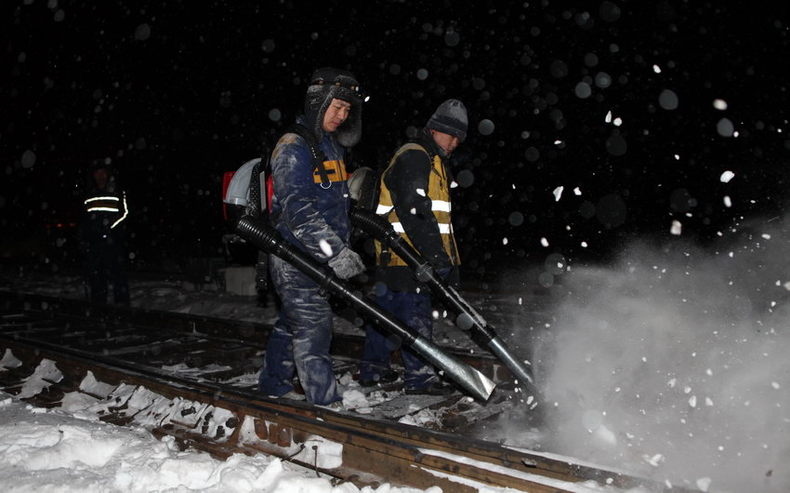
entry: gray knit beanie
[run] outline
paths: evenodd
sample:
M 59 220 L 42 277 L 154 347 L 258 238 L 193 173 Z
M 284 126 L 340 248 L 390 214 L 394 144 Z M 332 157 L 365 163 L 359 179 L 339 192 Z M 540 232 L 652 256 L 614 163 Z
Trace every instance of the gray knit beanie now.
M 467 112 L 466 108 L 462 102 L 456 99 L 448 99 L 439 105 L 426 124 L 426 128 L 431 129 L 457 137 L 462 143 L 465 139 L 467 134 L 468 122 Z

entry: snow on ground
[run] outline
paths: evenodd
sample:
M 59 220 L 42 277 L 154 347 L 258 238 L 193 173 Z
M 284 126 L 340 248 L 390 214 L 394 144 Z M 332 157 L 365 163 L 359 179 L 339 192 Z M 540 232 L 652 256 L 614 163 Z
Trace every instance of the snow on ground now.
M 317 477 L 314 471 L 262 454 L 252 457 L 237 454 L 223 462 L 197 451 L 180 451 L 171 437 L 158 441 L 140 426 L 120 427 L 98 421 L 89 413 L 80 412 L 88 406 L 69 394 L 62 409 L 35 408 L 7 394 L 0 392 L 0 481 L 4 492 L 45 492 L 122 491 L 126 492 L 175 491 L 305 493 L 349 493 L 361 491 L 367 493 L 442 493 L 439 487 L 431 487 L 424 490 L 383 485 L 376 489 L 367 487 L 360 490 L 352 484 L 333 486 L 326 477 Z M 136 278 L 132 276 L 130 285 L 132 306 L 256 322 L 272 322 L 276 314 L 272 302 L 259 307 L 254 297 L 230 295 L 212 288 L 177 280 Z M 4 268 L 0 273 L 0 289 L 71 298 L 84 298 L 84 289 L 80 276 Z M 370 406 L 373 401 L 351 388 L 344 393 L 344 404 L 350 408 Z M 334 321 L 343 331 L 361 330 L 340 316 Z M 26 394 L 35 395 L 35 378 L 25 388 Z M 481 491 L 495 493 L 503 490 L 481 486 Z M 579 491 L 598 491 L 592 483 Z M 1 367 L 14 357 L 6 352 Z M 58 371 L 45 365 L 37 371 Z
M 361 490 L 352 484 L 332 485 L 327 477 L 317 477 L 315 472 L 276 458 L 260 454 L 253 457 L 237 454 L 224 461 L 214 459 L 205 453 L 179 450 L 172 437 L 164 437 L 160 442 L 142 428 L 121 427 L 94 420 L 81 419 L 64 410 L 35 408 L 0 391 L 0 482 L 5 493 L 35 491 L 39 493 L 102 492 L 201 491 L 205 492 L 332 493 L 374 492 L 385 493 L 440 493 L 440 488 L 432 487 L 424 490 L 383 485 L 376 489 L 366 487 Z

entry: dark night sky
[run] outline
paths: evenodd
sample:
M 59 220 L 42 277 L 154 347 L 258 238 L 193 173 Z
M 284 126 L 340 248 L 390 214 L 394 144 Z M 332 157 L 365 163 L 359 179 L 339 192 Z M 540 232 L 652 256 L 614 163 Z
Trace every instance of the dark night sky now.
M 438 103 L 451 96 L 463 99 L 470 111 L 470 136 L 455 158 L 456 190 L 455 224 L 469 271 L 494 270 L 519 258 L 538 263 L 555 251 L 574 261 L 606 258 L 634 236 L 670 242 L 672 219 L 683 223 L 683 237 L 705 242 L 741 218 L 781 215 L 786 198 L 790 150 L 786 69 L 790 54 L 787 7 L 764 7 L 760 1 L 726 8 L 718 2 L 659 1 L 543 2 L 476 2 L 472 8 L 442 1 L 377 1 L 354 7 L 326 2 L 315 7 L 293 2 L 84 2 L 13 0 L 3 2 L 0 152 L 5 177 L 0 188 L 2 227 L 20 237 L 37 234 L 44 223 L 74 216 L 83 170 L 92 160 L 111 157 L 131 198 L 131 246 L 139 263 L 187 255 L 218 256 L 223 229 L 220 204 L 221 175 L 260 153 L 264 143 L 291 122 L 302 105 L 305 81 L 315 67 L 334 64 L 354 71 L 372 98 L 365 106 L 363 142 L 355 149 L 355 164 L 380 167 L 413 127 L 421 126 Z M 718 179 L 727 169 L 736 175 L 728 184 Z M 559 185 L 565 188 L 558 202 L 552 193 Z M 718 98 L 728 104 L 724 111 L 713 106 Z M 727 131 L 723 118 L 732 123 L 736 136 Z M 623 124 L 605 121 L 609 112 Z

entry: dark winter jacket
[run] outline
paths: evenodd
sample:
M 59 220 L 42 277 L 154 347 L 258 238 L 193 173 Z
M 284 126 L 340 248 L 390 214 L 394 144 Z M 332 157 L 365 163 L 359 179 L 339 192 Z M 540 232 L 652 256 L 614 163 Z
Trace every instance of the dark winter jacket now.
M 415 141 L 404 145 L 396 153 L 387 170 L 382 174 L 380 199 L 377 213 L 385 217 L 409 244 L 415 247 L 431 266 L 451 283 L 457 284 L 459 260 L 450 217 L 450 185 L 452 181 L 443 156 L 428 132 L 424 130 Z M 377 242 L 377 280 L 386 283 L 389 289 L 396 291 L 414 291 L 421 287 L 410 268 L 394 253 L 384 249 Z
M 349 240 L 350 232 L 348 213 L 350 202 L 345 165 L 345 148 L 341 146 L 333 135 L 322 132 L 319 145 L 325 156 L 323 164 L 330 182 L 327 186 L 323 185 L 308 144 L 302 137 L 294 133 L 287 133 L 280 138 L 272 154 L 271 163 L 273 182 L 273 193 L 270 219 L 274 226 L 287 241 L 322 262 L 326 262 L 345 248 Z M 304 117 L 298 120 L 304 125 Z

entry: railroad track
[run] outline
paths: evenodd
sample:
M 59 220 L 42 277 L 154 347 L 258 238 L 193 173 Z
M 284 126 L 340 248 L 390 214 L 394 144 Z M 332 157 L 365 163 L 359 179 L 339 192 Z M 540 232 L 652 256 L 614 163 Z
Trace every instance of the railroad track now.
M 0 388 L 40 407 L 55 407 L 76 396 L 90 401 L 89 410 L 108 423 L 143 426 L 157 436 L 171 435 L 184 447 L 195 447 L 222 459 L 236 453 L 274 455 L 314 469 L 316 473 L 363 486 L 385 483 L 422 488 L 438 485 L 448 492 L 475 492 L 482 487 L 505 487 L 528 492 L 598 491 L 602 484 L 625 488 L 647 485 L 651 491 L 662 491 L 664 487 L 618 471 L 607 470 L 473 438 L 467 433 L 480 421 L 503 412 L 518 412 L 520 397 L 503 383 L 485 406 L 459 394 L 450 397 L 406 396 L 393 388 L 359 389 L 366 394 L 366 408 L 335 410 L 309 405 L 305 401 L 268 398 L 255 391 L 256 375 L 268 328 L 254 324 L 132 309 L 95 308 L 78 301 L 0 292 Z M 335 340 L 337 371 L 349 379 L 361 347 L 359 338 L 343 336 Z M 501 382 L 507 377 L 506 370 L 491 358 L 460 355 L 490 377 Z M 420 426 L 411 425 L 421 416 Z

